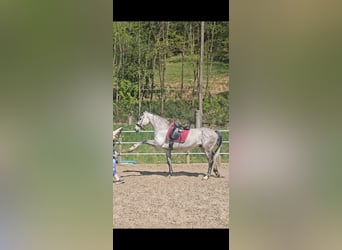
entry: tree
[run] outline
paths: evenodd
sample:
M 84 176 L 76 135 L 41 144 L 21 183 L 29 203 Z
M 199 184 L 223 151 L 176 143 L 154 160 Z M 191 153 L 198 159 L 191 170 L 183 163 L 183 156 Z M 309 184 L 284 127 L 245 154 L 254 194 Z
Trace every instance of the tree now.
M 202 125 L 202 118 L 203 114 L 202 103 L 203 99 L 202 94 L 202 89 L 203 71 L 203 66 L 204 48 L 204 22 L 201 22 L 201 37 L 200 50 L 200 54 L 199 73 L 199 102 L 199 122 L 200 128 Z
M 206 110 L 210 109 L 213 97 L 210 88 L 217 69 L 216 64 L 225 65 L 229 62 L 229 41 L 228 22 L 206 22 L 202 30 L 200 22 L 161 22 L 147 21 L 145 22 L 113 22 L 113 104 L 114 112 L 119 119 L 128 108 L 141 112 L 145 108 L 161 114 L 178 114 L 187 118 L 193 117 L 193 111 L 201 105 L 201 100 L 206 102 Z M 173 85 L 168 80 L 170 76 L 169 72 L 173 74 L 172 82 L 176 82 L 178 73 L 177 94 L 168 95 L 165 90 L 169 87 L 173 91 Z M 179 67 L 178 72 L 168 66 L 173 63 L 178 63 Z M 203 110 L 205 120 L 208 114 Z M 170 105 L 174 105 L 173 109 L 167 106 Z M 124 93 L 131 93 L 125 97 Z M 178 104 L 181 99 L 183 105 Z M 185 107 L 183 103 L 190 103 Z

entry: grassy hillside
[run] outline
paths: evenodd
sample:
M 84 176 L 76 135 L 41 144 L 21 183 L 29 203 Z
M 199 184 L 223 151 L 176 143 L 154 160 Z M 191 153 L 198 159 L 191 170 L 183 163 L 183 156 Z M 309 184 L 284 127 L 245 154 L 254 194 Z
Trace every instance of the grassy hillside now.
M 229 91 L 229 68 L 228 64 L 223 63 L 219 62 L 213 62 L 210 74 L 209 71 L 210 65 L 205 59 L 203 69 L 203 89 L 205 88 L 208 80 L 208 88 L 211 94 L 216 94 L 222 92 Z M 176 56 L 168 59 L 166 64 L 165 79 L 165 87 L 169 89 L 180 89 L 181 85 L 181 79 L 182 65 L 181 56 Z M 185 91 L 185 97 L 190 98 L 193 86 L 196 89 L 198 82 L 194 82 L 194 71 L 197 67 L 196 62 L 196 58 L 186 57 L 184 60 L 183 86 L 185 89 L 189 89 L 189 91 Z M 155 73 L 156 88 L 160 87 L 159 73 L 157 69 Z M 209 80 L 207 78 L 209 73 Z
M 194 81 L 194 70 L 198 66 L 193 62 L 196 62 L 196 58 L 186 57 L 184 61 L 183 91 L 181 91 L 181 81 L 182 63 L 181 56 L 174 56 L 167 60 L 165 75 L 164 117 L 179 119 L 183 123 L 190 125 L 195 125 L 195 112 L 198 107 L 198 80 Z M 204 59 L 203 76 L 203 126 L 220 129 L 228 127 L 229 117 L 229 65 L 221 62 L 213 62 L 209 79 L 207 78 L 209 65 Z M 154 113 L 160 114 L 161 99 L 160 92 L 160 79 L 158 70 L 156 70 L 154 78 L 155 82 L 152 101 L 150 100 L 151 94 L 149 89 L 152 82 L 144 83 L 143 97 L 141 105 L 141 111 L 147 110 Z M 136 119 L 139 117 L 138 104 L 127 105 L 122 101 L 119 105 L 119 117 L 115 118 L 114 122 L 126 122 L 131 111 Z M 114 110 L 116 110 L 117 105 L 113 104 Z

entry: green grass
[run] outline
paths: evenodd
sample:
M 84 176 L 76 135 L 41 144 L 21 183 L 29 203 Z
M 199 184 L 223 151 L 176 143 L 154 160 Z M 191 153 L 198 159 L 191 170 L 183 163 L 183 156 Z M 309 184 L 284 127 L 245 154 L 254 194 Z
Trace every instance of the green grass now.
M 180 86 L 181 82 L 181 74 L 182 64 L 180 56 L 176 56 L 168 59 L 166 64 L 165 79 L 165 85 L 171 87 L 175 88 Z M 216 85 L 228 85 L 229 65 L 224 63 L 218 62 L 213 62 L 211 74 L 209 79 L 213 84 L 212 88 Z M 195 60 L 196 58 L 186 57 L 184 61 L 184 87 L 192 87 L 194 80 L 194 67 L 197 67 Z M 203 80 L 207 80 L 207 63 L 205 59 L 203 69 Z M 159 75 L 157 70 L 155 73 L 157 86 L 159 86 Z
M 159 163 L 166 164 L 166 159 L 164 150 L 147 145 L 142 145 L 132 152 L 137 153 L 164 153 L 161 155 L 122 155 L 120 160 L 133 160 L 140 164 L 155 163 L 153 164 Z M 128 133 L 124 131 L 134 131 L 134 125 L 113 125 L 113 130 L 121 126 L 123 127 L 122 142 L 136 142 L 148 139 L 153 139 L 153 133 L 143 133 L 145 132 L 137 133 Z M 190 155 L 190 163 L 206 163 L 207 161 L 205 155 Z M 186 163 L 186 155 L 178 155 L 172 154 L 172 163 Z M 223 144 L 220 152 L 229 153 L 229 144 Z M 122 152 L 127 152 L 128 148 L 133 144 L 121 144 Z M 223 141 L 229 141 L 229 132 L 222 132 Z M 221 162 L 223 163 L 229 161 L 229 155 L 221 155 Z M 199 148 L 195 148 L 190 152 L 202 152 Z M 152 126 L 150 125 L 145 128 L 145 130 L 153 130 Z M 118 152 L 120 145 L 116 144 L 115 148 Z

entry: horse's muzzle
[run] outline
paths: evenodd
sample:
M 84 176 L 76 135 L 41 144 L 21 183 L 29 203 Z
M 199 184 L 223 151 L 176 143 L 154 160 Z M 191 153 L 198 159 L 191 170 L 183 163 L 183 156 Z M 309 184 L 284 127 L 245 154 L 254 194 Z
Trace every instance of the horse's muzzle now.
M 142 129 L 144 128 L 139 124 L 137 123 L 135 127 L 135 131 L 138 132 L 140 132 L 141 128 Z

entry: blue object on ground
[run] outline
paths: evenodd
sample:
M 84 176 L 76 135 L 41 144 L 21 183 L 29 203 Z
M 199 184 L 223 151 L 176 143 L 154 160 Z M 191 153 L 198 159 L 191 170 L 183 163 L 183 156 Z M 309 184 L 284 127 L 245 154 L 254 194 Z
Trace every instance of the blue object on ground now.
M 132 160 L 121 160 L 121 163 L 127 163 L 136 164 L 136 161 Z

